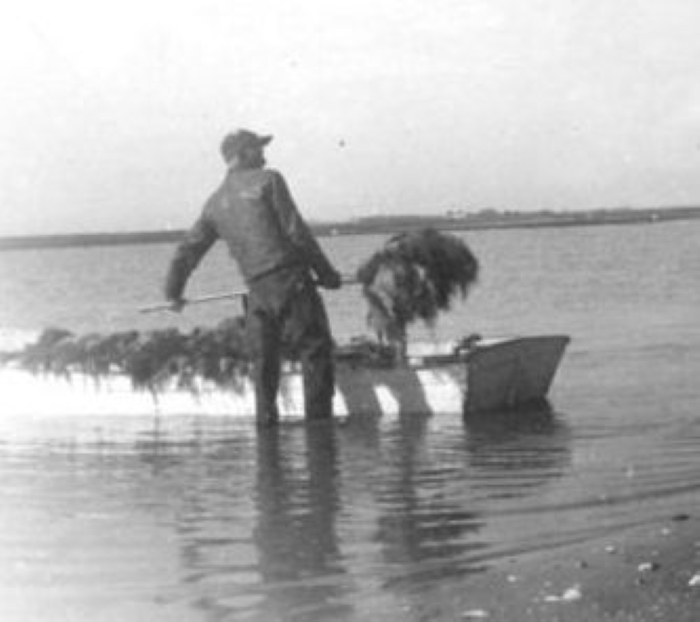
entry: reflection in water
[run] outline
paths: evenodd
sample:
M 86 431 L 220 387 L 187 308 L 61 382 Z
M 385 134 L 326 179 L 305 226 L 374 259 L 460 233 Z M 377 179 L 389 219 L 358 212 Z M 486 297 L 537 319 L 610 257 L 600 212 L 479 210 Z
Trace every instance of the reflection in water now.
M 347 590 L 336 531 L 336 517 L 340 506 L 335 427 L 331 422 L 304 426 L 291 426 L 259 431 L 256 437 L 225 443 L 208 443 L 198 449 L 204 452 L 197 461 L 195 451 L 178 468 L 190 470 L 185 475 L 191 487 L 186 493 L 177 524 L 189 603 L 209 620 L 341 620 L 349 618 L 352 612 L 351 599 L 344 597 Z M 176 464 L 171 460 L 152 459 L 158 454 L 153 445 L 148 463 L 164 466 Z M 167 474 L 160 468 L 161 478 Z
M 496 485 L 502 495 L 507 488 L 509 496 L 519 497 L 529 492 L 531 488 L 539 486 L 554 477 L 560 476 L 570 459 L 570 431 L 564 420 L 547 405 L 530 410 L 495 412 L 465 418 L 466 434 L 464 438 L 467 459 L 470 467 L 476 472 L 471 475 L 488 477 L 491 484 Z
M 391 423 L 375 417 L 354 418 L 344 424 L 285 425 L 275 429 L 260 430 L 252 437 L 215 443 L 211 439 L 190 446 L 182 463 L 155 442 L 142 445 L 156 476 L 163 479 L 171 469 L 190 482 L 178 520 L 185 585 L 190 586 L 189 602 L 209 620 L 355 620 L 363 617 L 362 594 L 381 590 L 386 597 L 421 609 L 421 590 L 438 582 L 457 580 L 487 569 L 494 543 L 481 534 L 488 526 L 495 503 L 532 493 L 536 488 L 561 475 L 570 455 L 568 428 L 549 410 L 528 413 L 494 414 L 460 423 L 430 416 L 404 416 Z M 361 536 L 372 525 L 370 543 Z
M 428 418 L 424 416 L 410 416 L 400 418 L 389 449 L 390 458 L 377 500 L 382 512 L 378 522 L 377 541 L 381 543 L 384 558 L 389 567 L 385 587 L 410 593 L 416 588 L 434 579 L 454 578 L 482 570 L 470 561 L 470 553 L 484 546 L 468 536 L 477 532 L 482 523 L 478 513 L 462 507 L 468 499 L 459 498 L 451 499 L 442 494 L 440 480 L 451 466 L 430 464 L 426 456 L 426 431 Z
M 184 478 L 184 483 L 180 505 L 174 517 L 180 542 L 184 595 L 194 609 L 206 614 L 206 620 L 230 620 L 235 612 L 245 612 L 256 600 L 253 589 L 257 581 L 255 560 L 246 534 L 252 512 L 246 488 L 239 486 L 241 476 L 253 477 L 248 465 L 249 459 L 246 444 L 235 442 L 209 442 L 191 447 L 178 466 L 171 472 L 161 474 L 161 478 Z M 157 462 L 161 467 L 168 464 L 162 457 Z
M 306 444 L 306 463 L 296 466 L 291 461 L 287 434 L 279 429 L 259 430 L 257 440 L 257 472 L 255 488 L 257 519 L 253 537 L 257 549 L 259 573 L 265 586 L 266 599 L 262 606 L 263 619 L 270 619 L 297 620 L 340 620 L 347 617 L 352 609 L 342 598 L 346 590 L 338 575 L 344 574 L 336 531 L 336 517 L 340 507 L 339 484 L 335 430 L 332 421 L 303 426 Z
M 463 428 L 436 418 L 415 416 L 400 418 L 395 426 L 382 434 L 384 462 L 375 502 L 380 514 L 374 538 L 379 545 L 384 563 L 382 588 L 396 595 L 398 602 L 407 603 L 414 614 L 430 617 L 432 604 L 426 603 L 422 595 L 427 587 L 443 584 L 447 581 L 465 581 L 471 574 L 485 572 L 499 545 L 493 542 L 493 529 L 486 535 L 482 533 L 490 524 L 490 515 L 505 498 L 524 497 L 561 476 L 570 459 L 570 439 L 567 427 L 549 410 L 545 408 L 528 412 L 483 414 L 465 421 Z M 508 534 L 499 534 L 497 526 L 496 533 L 499 540 L 517 540 L 517 529 Z
M 85 594 L 84 599 L 115 598 L 106 586 L 81 584 L 99 567 L 103 577 L 128 569 L 128 584 L 144 586 L 143 619 L 150 619 L 146 607 L 168 607 L 175 619 L 218 621 L 245 620 L 370 620 L 407 605 L 420 612 L 426 590 L 484 571 L 506 549 L 518 548 L 527 537 L 538 547 L 542 489 L 562 475 L 570 460 L 569 428 L 552 412 L 489 416 L 462 422 L 449 417 L 405 416 L 393 420 L 371 417 L 314 425 L 284 425 L 277 429 L 254 432 L 249 426 L 200 419 L 151 423 L 149 427 L 126 429 L 124 420 L 102 427 L 98 442 L 68 446 L 65 441 L 72 433 L 85 440 L 94 428 L 86 421 L 84 430 L 68 427 L 58 443 L 32 441 L 22 459 L 0 464 L 0 471 L 16 498 L 31 500 L 36 522 L 5 520 L 5 542 L 35 542 L 39 553 L 45 545 L 34 529 L 42 515 L 57 516 L 74 507 L 100 508 L 98 513 L 84 512 L 65 524 L 75 544 L 90 534 L 90 556 L 83 558 L 56 554 L 50 567 L 73 579 L 68 594 Z M 523 498 L 533 499 L 534 519 L 522 516 Z M 120 533 L 128 525 L 116 549 L 105 534 Z

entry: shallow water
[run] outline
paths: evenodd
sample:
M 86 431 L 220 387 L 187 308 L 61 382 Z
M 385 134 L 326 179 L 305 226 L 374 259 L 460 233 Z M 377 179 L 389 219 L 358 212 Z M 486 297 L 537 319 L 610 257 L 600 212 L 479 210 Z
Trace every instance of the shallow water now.
M 285 424 L 278 430 L 257 433 L 250 420 L 205 418 L 12 419 L 0 416 L 0 485 L 4 492 L 0 518 L 0 616 L 1 620 L 418 620 L 449 584 L 459 585 L 523 555 L 605 536 L 630 526 L 697 510 L 700 494 L 700 325 L 697 312 L 700 301 L 700 223 L 476 233 L 466 236 L 484 264 L 482 279 L 471 300 L 446 317 L 435 332 L 415 330 L 415 338 L 452 337 L 475 331 L 485 334 L 568 333 L 574 338 L 551 393 L 552 410 L 463 420 L 447 416 L 356 420 L 326 425 Z M 153 297 L 171 249 L 155 247 L 0 253 L 0 326 L 30 330 L 52 322 L 84 331 L 160 323 L 164 319 L 137 315 L 132 309 Z M 335 333 L 341 338 L 364 330 L 356 291 L 326 294 Z M 323 240 L 339 265 L 347 272 L 380 243 L 381 237 Z M 192 291 L 224 290 L 235 275 L 220 275 L 226 257 L 215 255 L 201 269 Z M 185 327 L 218 319 L 229 307 L 215 306 L 174 321 Z

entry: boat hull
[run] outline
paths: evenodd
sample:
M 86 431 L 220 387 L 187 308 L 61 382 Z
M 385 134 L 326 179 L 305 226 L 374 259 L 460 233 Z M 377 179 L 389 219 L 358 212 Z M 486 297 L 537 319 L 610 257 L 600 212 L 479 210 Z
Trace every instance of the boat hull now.
M 435 354 L 411 358 L 405 366 L 380 366 L 338 361 L 336 373 L 335 416 L 347 416 L 352 414 L 399 415 L 418 413 L 461 413 L 514 408 L 546 397 L 569 339 L 563 336 L 540 336 L 483 342 L 468 352 L 460 354 Z M 167 415 L 200 415 L 253 417 L 255 412 L 252 381 L 244 377 L 236 387 L 223 388 L 207 382 L 199 382 L 192 388 L 165 386 L 155 393 L 135 390 L 127 376 L 118 374 L 97 378 L 75 372 L 66 379 L 8 367 L 0 369 L 0 410 L 3 414 L 32 416 L 53 415 L 85 416 L 158 414 Z M 304 409 L 301 375 L 296 367 L 283 372 L 279 397 L 279 409 L 282 417 L 302 417 Z

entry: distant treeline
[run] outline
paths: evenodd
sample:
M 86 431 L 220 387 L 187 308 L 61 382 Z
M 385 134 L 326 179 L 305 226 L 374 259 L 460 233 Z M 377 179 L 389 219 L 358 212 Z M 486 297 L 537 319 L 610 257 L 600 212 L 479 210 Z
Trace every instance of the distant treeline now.
M 52 235 L 20 236 L 12 237 L 0 237 L 0 250 L 48 248 L 81 247 L 115 245 L 124 245 L 162 243 L 171 243 L 179 241 L 184 234 L 184 230 L 117 233 L 56 234 Z
M 453 210 L 443 215 L 388 215 L 363 217 L 348 221 L 313 223 L 312 228 L 317 235 L 322 236 L 369 234 L 388 234 L 430 227 L 442 230 L 468 230 L 502 228 L 552 227 L 649 223 L 700 218 L 700 207 L 668 207 L 664 208 L 625 208 L 562 212 L 546 211 L 522 212 L 487 209 L 476 212 Z M 177 243 L 184 236 L 184 230 L 137 232 L 70 234 L 0 237 L 0 250 L 146 244 L 161 243 Z
M 444 230 L 469 230 L 503 228 L 552 227 L 646 223 L 700 218 L 700 207 L 668 207 L 666 208 L 625 208 L 559 212 L 545 210 L 522 212 L 487 209 L 476 212 L 467 212 L 460 210 L 453 210 L 442 216 L 410 215 L 364 217 L 347 222 L 334 224 L 324 224 L 321 232 L 333 235 L 372 233 L 388 233 L 415 230 L 429 226 Z

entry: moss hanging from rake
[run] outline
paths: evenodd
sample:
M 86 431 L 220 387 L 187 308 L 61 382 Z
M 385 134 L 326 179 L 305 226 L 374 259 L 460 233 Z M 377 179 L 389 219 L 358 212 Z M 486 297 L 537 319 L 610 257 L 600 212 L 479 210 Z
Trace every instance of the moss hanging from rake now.
M 240 390 L 244 379 L 249 377 L 252 360 L 247 344 L 244 318 L 236 317 L 223 321 L 213 329 L 197 328 L 187 334 L 174 329 L 117 332 L 105 335 L 94 333 L 78 335 L 61 328 L 46 328 L 36 341 L 17 352 L 0 353 L 0 364 L 26 369 L 34 373 L 55 375 L 69 379 L 76 372 L 88 375 L 98 381 L 114 374 L 127 374 L 136 390 L 146 390 L 156 393 L 172 385 L 196 392 L 201 380 L 207 380 L 222 388 Z M 350 365 L 388 366 L 392 364 L 391 352 L 385 347 L 367 338 L 354 338 L 350 343 L 335 347 L 335 356 L 338 363 Z M 299 358 L 293 349 L 283 342 L 283 358 L 288 361 L 295 361 Z
M 479 269 L 478 261 L 467 245 L 455 235 L 443 233 L 429 228 L 418 231 L 397 235 L 389 239 L 383 248 L 368 259 L 358 270 L 357 276 L 363 287 L 363 293 L 368 305 L 367 321 L 380 340 L 405 348 L 407 326 L 419 319 L 432 326 L 440 312 L 448 311 L 455 296 L 465 298 L 470 288 L 477 280 Z
M 3 354 L 2 362 L 40 373 L 45 373 L 68 377 L 74 372 L 80 372 L 98 379 L 117 373 L 128 374 L 135 389 L 155 391 L 174 381 L 179 387 L 194 389 L 198 378 L 208 380 L 220 386 L 235 386 L 248 374 L 250 359 L 245 339 L 245 328 L 243 318 L 238 317 L 225 320 L 213 329 L 197 328 L 187 334 L 174 329 L 117 332 L 105 335 L 93 333 L 78 336 L 63 328 L 49 328 L 43 331 L 36 342 L 17 352 Z

